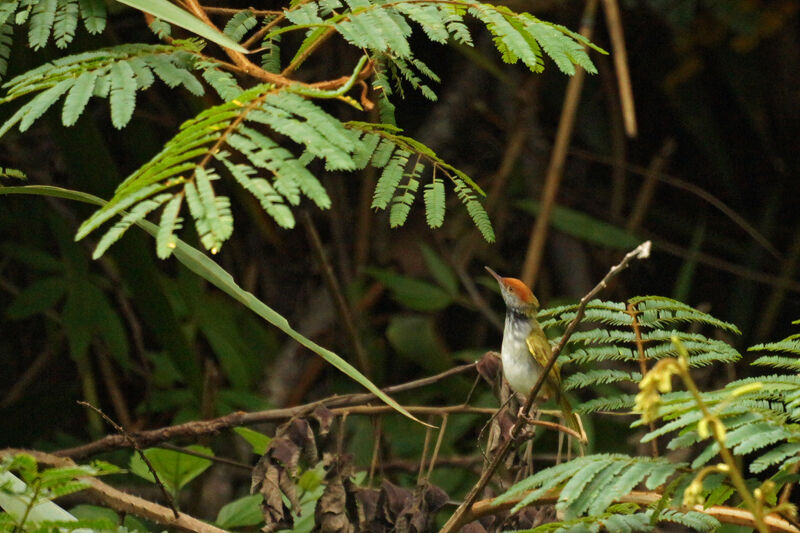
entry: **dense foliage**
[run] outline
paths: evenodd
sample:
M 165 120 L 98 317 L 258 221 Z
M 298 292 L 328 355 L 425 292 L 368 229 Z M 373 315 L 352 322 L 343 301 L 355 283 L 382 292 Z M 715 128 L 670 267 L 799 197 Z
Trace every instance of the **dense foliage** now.
M 744 74 L 754 55 L 781 37 L 792 6 L 768 4 L 749 10 L 716 2 L 670 10 L 655 1 L 623 6 L 634 23 L 628 46 L 643 141 L 627 144 L 622 130 L 634 131 L 621 72 L 615 0 L 601 2 L 609 33 L 590 38 L 598 1 L 588 1 L 581 20 L 570 6 L 523 13 L 518 6 L 454 0 L 314 0 L 254 7 L 236 1 L 208 7 L 193 0 L 13 0 L 0 3 L 0 228 L 0 286 L 3 321 L 0 411 L 3 445 L 59 452 L 0 450 L 0 531 L 159 531 L 169 524 L 187 530 L 430 531 L 459 515 L 454 508 L 519 424 L 496 365 L 501 325 L 478 268 L 486 262 L 507 274 L 529 271 L 536 236 L 529 214 L 550 225 L 548 247 L 534 286 L 545 307 L 538 317 L 554 345 L 569 331 L 560 359 L 564 388 L 590 437 L 587 449 L 561 443 L 557 412 L 540 405 L 543 420 L 532 422 L 465 519 L 475 531 L 648 531 L 665 524 L 695 530 L 800 530 L 792 500 L 800 463 L 800 391 L 797 334 L 778 342 L 796 310 L 794 272 L 800 250 L 791 212 L 778 188 L 754 187 L 735 173 L 760 163 L 788 176 L 797 157 L 782 144 L 791 126 L 777 120 Z M 655 256 L 631 268 L 585 310 L 574 303 L 626 249 L 654 236 Z M 721 66 L 712 83 L 725 86 L 749 123 L 712 119 L 712 110 L 730 116 L 728 100 L 705 106 L 698 70 L 715 59 Z M 675 39 L 678 64 L 664 76 L 665 38 Z M 676 172 L 704 174 L 690 182 L 663 173 L 670 158 Z M 547 191 L 564 175 L 557 206 Z M 732 284 L 702 265 L 737 275 Z M 116 490 L 132 483 L 146 499 Z M 429 376 L 383 393 L 379 387 Z M 573 334 L 567 325 L 579 314 L 582 324 Z M 629 164 L 653 156 L 648 169 Z

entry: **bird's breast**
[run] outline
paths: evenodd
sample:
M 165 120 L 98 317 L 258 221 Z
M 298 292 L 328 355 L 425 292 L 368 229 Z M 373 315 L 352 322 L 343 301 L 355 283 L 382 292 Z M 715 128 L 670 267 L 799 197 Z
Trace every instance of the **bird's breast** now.
M 541 367 L 532 356 L 527 345 L 527 338 L 533 328 L 530 319 L 519 319 L 510 314 L 506 318 L 501 353 L 504 374 L 512 389 L 520 394 L 527 395 L 535 384 L 540 373 Z

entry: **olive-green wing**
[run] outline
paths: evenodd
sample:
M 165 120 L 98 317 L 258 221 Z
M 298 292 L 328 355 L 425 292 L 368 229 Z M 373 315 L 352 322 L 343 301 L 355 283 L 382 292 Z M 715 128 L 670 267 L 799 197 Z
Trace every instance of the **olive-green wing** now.
M 526 340 L 527 345 L 531 354 L 542 368 L 547 364 L 552 352 L 550 344 L 541 327 L 534 327 Z M 557 364 L 553 366 L 550 374 L 555 380 L 558 385 L 561 381 L 560 370 Z

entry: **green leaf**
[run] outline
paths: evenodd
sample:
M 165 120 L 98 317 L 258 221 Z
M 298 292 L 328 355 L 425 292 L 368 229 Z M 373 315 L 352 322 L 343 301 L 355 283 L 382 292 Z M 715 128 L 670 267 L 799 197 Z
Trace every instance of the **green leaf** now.
M 245 427 L 237 427 L 232 430 L 248 442 L 251 446 L 254 454 L 261 456 L 266 452 L 268 446 L 272 439 L 268 436 Z
M 434 228 L 438 228 L 442 226 L 445 214 L 445 189 L 443 181 L 436 180 L 429 183 L 425 186 L 424 199 L 426 210 L 426 216 L 429 227 Z
M 173 450 L 157 448 L 152 448 L 142 451 L 152 465 L 159 478 L 172 494 L 176 494 L 187 484 L 202 473 L 213 464 L 211 460 L 183 453 Z M 154 477 L 137 451 L 130 458 L 130 469 L 132 473 L 154 483 Z M 186 446 L 186 449 L 208 455 L 213 455 L 212 449 L 197 445 Z
M 263 500 L 263 494 L 253 494 L 233 501 L 223 506 L 219 512 L 216 521 L 217 526 L 226 529 L 255 526 L 263 522 L 263 513 L 261 509 L 261 504 Z
M 249 51 L 224 34 L 208 25 L 193 15 L 166 0 L 116 0 L 119 2 L 152 15 L 158 18 L 183 28 L 209 40 L 223 47 L 228 48 L 240 53 L 247 53 Z
M 124 61 L 114 63 L 111 67 L 110 72 L 111 89 L 110 90 L 110 103 L 112 124 L 118 129 L 125 127 L 132 117 L 135 106 L 135 95 L 137 88 L 137 84 L 135 79 L 133 70 L 129 64 Z
M 89 100 L 93 93 L 98 75 L 96 71 L 87 71 L 80 75 L 65 98 L 62 113 L 62 124 L 68 127 L 74 125 L 84 110 Z
M 439 287 L 430 283 L 407 276 L 397 274 L 388 270 L 369 268 L 365 271 L 390 289 L 394 298 L 402 305 L 410 309 L 420 311 L 440 311 L 452 303 L 452 297 L 445 291 Z
M 32 49 L 37 50 L 43 47 L 47 44 L 55 18 L 57 4 L 57 0 L 39 0 L 34 5 L 33 12 L 30 20 L 29 37 L 29 44 Z

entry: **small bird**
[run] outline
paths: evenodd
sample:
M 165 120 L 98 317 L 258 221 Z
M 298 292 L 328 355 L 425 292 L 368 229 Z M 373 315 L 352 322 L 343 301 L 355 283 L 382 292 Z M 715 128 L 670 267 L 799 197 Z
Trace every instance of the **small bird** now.
M 536 317 L 539 306 L 539 302 L 527 285 L 517 278 L 502 277 L 487 266 L 486 270 L 498 281 L 506 307 L 505 323 L 501 351 L 501 358 L 505 377 L 512 389 L 523 396 L 527 396 L 536 383 L 551 355 L 551 347 Z M 562 412 L 566 425 L 582 436 L 580 440 L 585 441 L 585 434 L 565 395 L 561 393 L 561 381 L 559 367 L 554 364 L 539 394 L 542 399 L 555 398 Z

